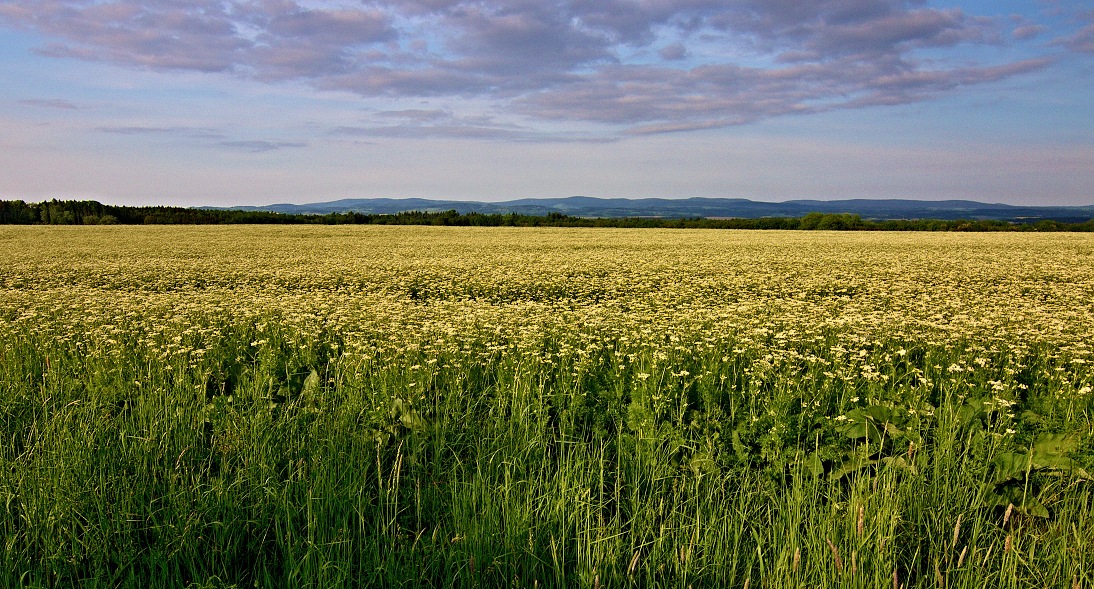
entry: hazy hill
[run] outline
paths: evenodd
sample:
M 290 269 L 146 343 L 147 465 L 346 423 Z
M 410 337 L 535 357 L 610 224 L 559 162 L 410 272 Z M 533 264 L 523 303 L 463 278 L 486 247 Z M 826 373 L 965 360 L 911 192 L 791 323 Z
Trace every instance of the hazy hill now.
M 958 219 L 1024 221 L 1047 219 L 1064 222 L 1082 222 L 1094 217 L 1094 206 L 1021 206 L 963 200 L 929 201 L 900 199 L 796 200 L 775 203 L 730 198 L 646 199 L 601 198 L 575 196 L 555 199 L 525 199 L 497 202 L 378 198 L 374 199 L 348 199 L 306 204 L 277 204 L 249 207 L 223 207 L 232 210 L 261 211 L 300 214 L 319 214 L 350 212 L 373 214 L 391 214 L 408 211 L 434 212 L 452 210 L 462 213 L 544 215 L 554 212 L 576 217 L 748 218 L 777 217 L 800 217 L 811 212 L 856 214 L 865 219 L 881 220 L 898 219 Z

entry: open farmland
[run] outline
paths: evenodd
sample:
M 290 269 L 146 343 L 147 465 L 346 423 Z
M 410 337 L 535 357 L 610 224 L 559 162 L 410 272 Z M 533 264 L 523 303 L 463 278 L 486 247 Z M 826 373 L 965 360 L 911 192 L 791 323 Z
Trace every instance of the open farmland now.
M 933 234 L 391 227 L 0 227 L 0 585 L 170 586 L 857 587 L 1094 587 L 1094 237 L 1083 234 Z

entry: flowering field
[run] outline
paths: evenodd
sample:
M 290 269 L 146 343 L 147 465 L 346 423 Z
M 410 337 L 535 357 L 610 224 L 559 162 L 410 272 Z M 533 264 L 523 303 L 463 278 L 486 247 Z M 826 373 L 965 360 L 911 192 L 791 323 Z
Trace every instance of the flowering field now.
M 934 234 L 392 227 L 0 227 L 0 585 L 162 586 L 865 587 L 1092 587 L 1094 579 L 1094 236 L 1083 234 Z

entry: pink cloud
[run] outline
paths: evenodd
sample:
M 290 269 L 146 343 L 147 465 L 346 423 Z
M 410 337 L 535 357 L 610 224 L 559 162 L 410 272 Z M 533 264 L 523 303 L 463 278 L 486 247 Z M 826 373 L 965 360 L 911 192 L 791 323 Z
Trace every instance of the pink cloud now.
M 138 68 L 219 72 L 265 81 L 300 79 L 317 88 L 343 90 L 365 96 L 476 96 L 491 99 L 503 109 L 542 119 L 588 121 L 629 127 L 634 132 L 681 130 L 746 123 L 768 117 L 923 100 L 958 87 L 991 82 L 1047 66 L 1046 59 L 1012 59 L 977 65 L 935 54 L 929 64 L 918 55 L 926 47 L 937 52 L 960 45 L 999 45 L 1005 37 L 1004 21 L 979 17 L 954 9 L 932 8 L 917 0 L 743 0 L 567 0 L 378 0 L 353 7 L 318 9 L 290 0 L 19 0 L 0 0 L 0 24 L 37 32 L 48 40 L 38 51 L 49 56 L 108 62 Z M 1063 42 L 1074 51 L 1094 51 L 1093 24 Z M 1017 41 L 1040 33 L 1037 23 L 1023 22 L 1008 35 Z M 773 66 L 743 65 L 731 56 L 742 51 Z M 654 61 L 627 62 L 638 49 Z

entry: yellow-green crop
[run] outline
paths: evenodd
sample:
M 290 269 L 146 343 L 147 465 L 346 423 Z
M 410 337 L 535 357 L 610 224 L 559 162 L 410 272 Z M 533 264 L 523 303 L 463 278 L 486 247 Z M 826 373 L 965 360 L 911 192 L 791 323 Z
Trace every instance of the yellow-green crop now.
M 1083 234 L 965 234 L 409 227 L 1 227 L 0 236 L 0 532 L 0 584 L 86 586 L 744 586 L 1089 586 L 1094 580 L 1091 474 L 1094 470 L 1094 237 Z

